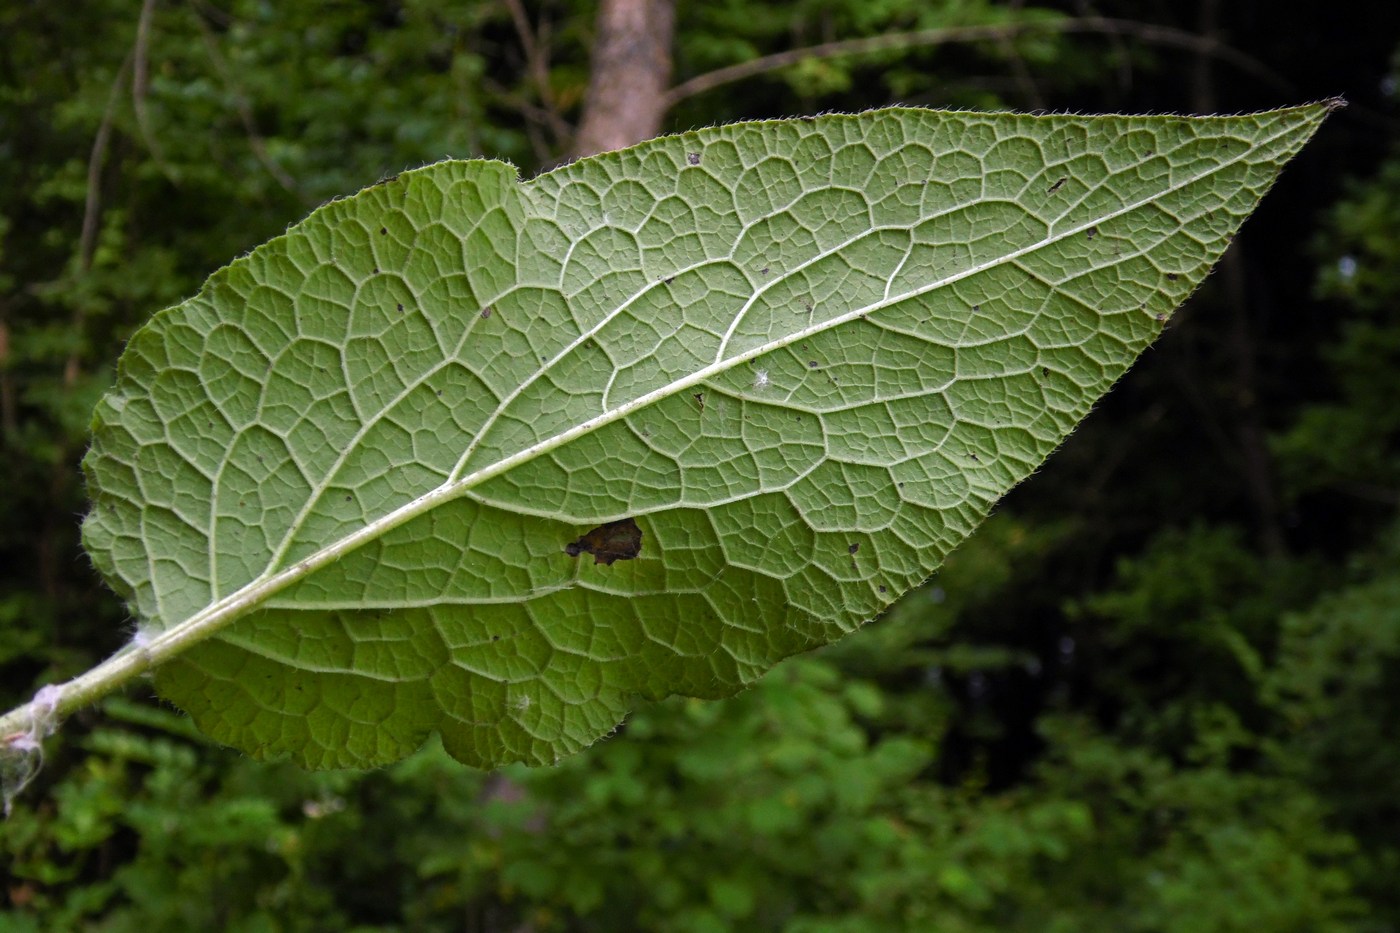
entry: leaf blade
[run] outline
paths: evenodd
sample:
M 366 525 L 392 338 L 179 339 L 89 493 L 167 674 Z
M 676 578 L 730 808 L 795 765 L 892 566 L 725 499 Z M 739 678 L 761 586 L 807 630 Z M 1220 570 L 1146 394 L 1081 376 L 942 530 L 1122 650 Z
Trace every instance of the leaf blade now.
M 84 536 L 101 570 L 154 627 L 186 625 L 210 604 L 255 592 L 232 627 L 159 669 L 158 686 L 214 736 L 256 754 L 327 766 L 376 764 L 403 755 L 436 729 L 453 755 L 476 764 L 551 761 L 612 729 L 636 696 L 730 694 L 782 658 L 852 630 L 927 575 L 999 497 L 1043 460 L 1139 353 L 1204 274 L 1282 165 L 1326 115 L 1324 105 L 1237 118 L 1076 118 L 893 111 L 707 130 L 576 163 L 522 185 L 499 163 L 439 163 L 333 204 L 213 278 L 198 297 L 160 316 L 131 342 L 117 387 L 99 408 L 93 451 L 86 462 L 96 506 Z M 630 520 L 639 527 L 639 554 L 597 565 L 567 552 L 595 527 Z

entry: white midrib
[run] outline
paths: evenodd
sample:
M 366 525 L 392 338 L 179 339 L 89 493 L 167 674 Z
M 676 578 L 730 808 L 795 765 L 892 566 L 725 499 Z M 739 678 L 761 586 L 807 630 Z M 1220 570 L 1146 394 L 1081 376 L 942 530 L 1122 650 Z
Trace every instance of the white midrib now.
M 276 572 L 268 572 L 198 612 L 139 644 L 134 642 L 98 666 L 62 686 L 54 711 L 60 717 L 109 692 L 113 685 L 123 683 L 217 633 L 226 626 L 266 603 L 272 596 L 371 541 L 425 513 L 518 466 L 673 395 L 700 384 L 729 369 L 887 307 L 932 292 L 1027 255 L 1147 205 L 1175 191 L 1201 181 L 1257 153 L 1262 146 L 1298 128 L 1286 123 L 1278 132 L 1252 143 L 1233 158 L 1097 217 L 915 289 L 849 311 L 706 366 L 692 374 L 601 413 L 568 430 L 541 441 L 499 461 L 437 487 L 354 532 Z

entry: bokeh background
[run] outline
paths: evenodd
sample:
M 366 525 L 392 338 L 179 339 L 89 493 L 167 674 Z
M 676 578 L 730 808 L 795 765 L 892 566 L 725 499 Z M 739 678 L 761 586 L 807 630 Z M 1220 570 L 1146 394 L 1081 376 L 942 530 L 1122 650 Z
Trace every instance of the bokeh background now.
M 675 699 L 638 710 L 617 736 L 551 770 L 466 771 L 435 748 L 376 773 L 313 773 L 254 762 L 206 742 L 142 686 L 71 719 L 48 743 L 46 767 L 0 828 L 0 930 L 8 931 L 1144 931 L 1400 931 L 1400 125 L 1400 5 L 1296 0 L 822 0 L 723 0 L 677 6 L 672 86 L 662 129 L 889 105 L 1091 112 L 1242 112 L 1344 95 L 1350 100 L 1281 179 L 1213 275 L 1126 379 L 927 585 L 838 646 L 785 662 L 753 690 L 721 704 Z M 533 174 L 573 152 L 597 34 L 596 4 L 579 0 L 389 0 L 277 3 L 268 0 L 4 0 L 0 17 L 0 696 L 6 708 L 106 657 L 132 634 L 122 606 L 99 582 L 77 543 L 86 426 L 126 338 L 154 311 L 188 296 L 209 273 L 331 198 L 442 156 L 506 158 Z M 1000 26 L 973 41 L 936 42 L 939 29 Z M 715 85 L 717 69 L 749 63 L 749 74 Z M 846 55 L 874 36 L 894 37 L 882 51 Z

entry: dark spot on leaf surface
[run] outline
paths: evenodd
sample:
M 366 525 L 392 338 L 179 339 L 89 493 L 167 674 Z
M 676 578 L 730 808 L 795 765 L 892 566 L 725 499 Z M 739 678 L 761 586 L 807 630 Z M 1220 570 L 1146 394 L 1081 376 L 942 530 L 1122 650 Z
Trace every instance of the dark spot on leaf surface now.
M 1089 227 L 1086 233 L 1087 237 L 1090 239 L 1094 238 L 1098 233 L 1097 227 Z
M 610 565 L 616 561 L 634 559 L 640 555 L 642 542 L 642 532 L 631 517 L 596 527 L 565 547 L 565 552 L 573 558 L 585 553 L 593 554 L 595 564 Z
M 379 231 L 381 235 L 387 235 L 387 228 L 381 226 L 380 231 Z
M 693 396 L 700 410 L 703 411 L 705 406 L 705 400 L 704 393 L 695 393 Z
M 404 308 L 403 303 L 396 303 L 396 310 L 401 313 L 403 312 Z
M 1067 177 L 1061 177 L 1052 184 L 1048 190 L 1050 194 L 1060 189 L 1067 180 Z
M 493 311 L 493 306 L 485 306 L 480 313 L 481 319 L 489 319 Z
M 881 584 L 878 588 L 879 592 L 883 594 L 888 592 L 887 587 Z
M 691 166 L 699 165 L 701 161 L 701 153 L 697 152 L 689 152 L 687 155 L 687 161 Z
M 848 547 L 848 552 L 853 555 L 857 553 L 859 549 L 859 543 L 851 543 Z
M 1178 279 L 1178 275 L 1175 273 L 1167 273 L 1166 278 L 1170 281 L 1175 281 Z
M 819 365 L 818 361 L 814 360 L 810 360 L 808 366 L 812 369 L 817 369 Z

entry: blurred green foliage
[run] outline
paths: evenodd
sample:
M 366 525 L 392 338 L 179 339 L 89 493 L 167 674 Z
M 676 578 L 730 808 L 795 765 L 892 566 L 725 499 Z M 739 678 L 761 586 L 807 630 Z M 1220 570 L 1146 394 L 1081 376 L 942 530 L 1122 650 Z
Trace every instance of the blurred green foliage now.
M 616 737 L 552 770 L 465 771 L 434 748 L 380 773 L 310 773 L 253 763 L 202 741 L 180 715 L 135 690 L 69 722 L 48 744 L 46 769 L 0 829 L 0 931 L 334 930 L 1245 931 L 1400 930 L 1400 474 L 1400 154 L 1380 77 L 1400 34 L 1400 14 L 1373 10 L 1364 20 L 1302 4 L 1239 0 L 1213 27 L 1260 67 L 1244 74 L 1194 51 L 1137 38 L 1038 37 L 816 61 L 687 98 L 672 112 L 673 127 L 889 103 L 1097 110 L 1248 110 L 1346 91 L 1369 111 L 1334 117 L 1169 333 L 1069 442 L 928 584 L 867 630 L 827 650 L 786 663 L 751 691 L 723 704 L 674 699 L 639 711 Z M 143 40 L 140 2 L 0 5 L 0 444 L 0 702 L 20 702 L 39 684 L 81 671 L 128 637 L 118 603 L 97 584 L 77 546 L 78 469 L 89 411 L 126 336 L 154 310 L 193 292 L 203 276 L 323 202 L 405 168 L 448 155 L 507 157 L 530 173 L 563 157 L 586 83 L 593 4 L 561 0 L 521 8 L 545 59 L 529 62 L 509 3 L 432 0 L 283 4 L 238 0 L 153 3 Z M 1196 30 L 1211 5 L 860 1 L 681 4 L 675 56 L 679 79 L 781 50 L 852 36 L 1093 12 Z

